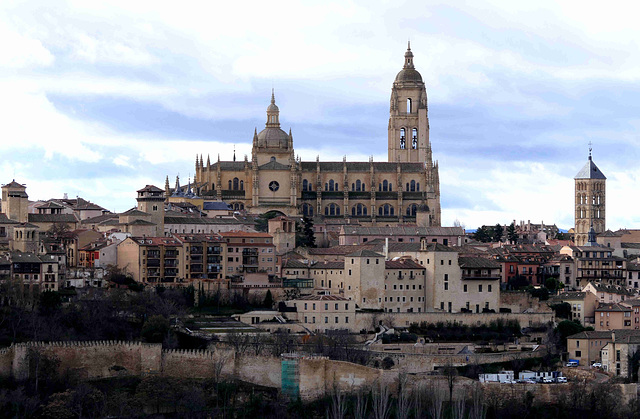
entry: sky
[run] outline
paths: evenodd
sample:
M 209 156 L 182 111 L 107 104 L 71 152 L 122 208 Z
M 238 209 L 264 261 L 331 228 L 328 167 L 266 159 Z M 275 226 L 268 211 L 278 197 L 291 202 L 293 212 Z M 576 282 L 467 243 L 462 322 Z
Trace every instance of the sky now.
M 443 226 L 458 220 L 468 228 L 522 220 L 568 228 L 573 225 L 573 178 L 586 162 L 591 141 L 594 161 L 607 177 L 607 228 L 640 228 L 640 178 L 638 128 L 640 124 L 640 30 L 633 5 L 628 2 L 550 1 L 277 1 L 212 2 L 198 1 L 4 1 L 0 3 L 0 130 L 0 184 L 14 180 L 26 184 L 30 200 L 80 196 L 116 212 L 135 206 L 135 191 L 148 183 L 163 187 L 168 174 L 172 187 L 178 174 L 183 183 L 193 174 L 196 154 L 230 160 L 235 147 L 239 159 L 250 152 L 254 128 L 263 128 L 272 87 L 275 91 L 283 129 L 292 129 L 296 151 L 303 160 L 341 161 L 345 154 L 350 161 L 386 161 L 390 90 L 410 38 L 415 64 L 427 86 L 433 156 L 439 161 Z

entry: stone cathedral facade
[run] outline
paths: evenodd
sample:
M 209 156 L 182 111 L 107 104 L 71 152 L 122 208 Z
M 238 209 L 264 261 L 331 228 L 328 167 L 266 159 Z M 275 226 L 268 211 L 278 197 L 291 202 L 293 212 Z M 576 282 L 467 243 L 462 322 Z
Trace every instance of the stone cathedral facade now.
M 281 129 L 279 109 L 272 92 L 271 102 L 267 109 L 267 120 L 264 130 L 254 133 L 251 157 L 238 161 L 219 161 L 212 163 L 208 157 L 205 165 L 201 154 L 196 159 L 195 185 L 201 196 L 226 202 L 236 209 L 255 214 L 276 211 L 292 216 L 301 215 L 340 218 L 355 218 L 364 223 L 415 223 L 417 212 L 421 212 L 421 219 L 431 226 L 441 226 L 440 194 L 438 163 L 433 161 L 429 133 L 428 105 L 425 85 L 420 74 L 414 67 L 413 54 L 409 46 L 404 56 L 404 66 L 396 77 L 391 90 L 390 111 L 388 130 L 388 162 L 352 162 L 345 159 L 336 162 L 312 161 L 301 161 L 294 151 L 293 134 Z

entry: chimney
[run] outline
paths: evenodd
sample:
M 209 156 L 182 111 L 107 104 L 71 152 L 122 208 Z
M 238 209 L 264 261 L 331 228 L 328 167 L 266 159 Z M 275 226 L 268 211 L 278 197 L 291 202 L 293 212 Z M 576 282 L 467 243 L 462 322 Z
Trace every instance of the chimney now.
M 385 239 L 384 252 L 385 260 L 388 260 L 388 255 L 389 239 L 387 236 Z

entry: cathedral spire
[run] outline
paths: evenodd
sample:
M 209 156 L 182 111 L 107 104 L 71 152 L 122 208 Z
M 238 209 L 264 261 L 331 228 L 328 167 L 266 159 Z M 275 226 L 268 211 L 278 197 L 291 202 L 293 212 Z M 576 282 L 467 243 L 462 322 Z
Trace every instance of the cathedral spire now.
M 405 62 L 403 68 L 406 69 L 412 69 L 414 68 L 413 59 L 413 54 L 410 47 L 410 40 L 408 43 L 408 48 L 404 55 L 405 59 Z
M 207 167 L 210 167 L 210 157 L 208 153 L 207 162 Z
M 233 155 L 233 160 L 235 163 L 236 159 L 236 153 L 235 146 L 234 144 Z
M 279 117 L 279 109 L 275 102 L 275 96 L 274 89 L 272 89 L 271 102 L 267 109 L 267 121 L 266 126 L 267 128 L 271 127 L 280 128 Z

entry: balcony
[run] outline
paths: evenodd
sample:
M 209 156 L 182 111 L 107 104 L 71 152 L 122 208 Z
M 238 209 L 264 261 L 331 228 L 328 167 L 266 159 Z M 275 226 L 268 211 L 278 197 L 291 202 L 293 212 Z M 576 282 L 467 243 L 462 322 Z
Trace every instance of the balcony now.
M 473 273 L 469 274 L 462 274 L 461 279 L 466 280 L 501 280 L 501 275 L 499 274 L 488 274 L 484 273 L 482 274 Z
M 191 259 L 192 263 L 195 262 L 202 262 L 203 260 L 203 259 L 202 255 L 196 254 L 195 255 L 191 255 Z
M 355 191 L 350 191 L 348 194 L 349 199 L 365 199 L 369 200 L 371 197 L 371 192 Z
M 243 249 L 242 254 L 244 256 L 258 256 L 258 249 L 252 248 L 250 249 Z
M 147 266 L 150 267 L 159 267 L 160 265 L 160 260 L 158 259 L 148 259 L 147 262 Z
M 375 195 L 376 200 L 397 200 L 398 196 L 398 192 L 396 191 L 390 191 L 384 192 L 376 192 Z
M 202 273 L 203 271 L 203 265 L 199 264 L 193 264 L 189 267 L 191 267 L 191 273 Z
M 160 251 L 148 251 L 147 256 L 149 258 L 159 258 L 160 256 Z
M 416 192 L 410 191 L 412 192 L 404 192 L 402 193 L 403 199 L 414 200 L 419 200 L 423 198 L 423 192 Z
M 192 255 L 195 254 L 202 254 L 203 250 L 203 247 L 199 246 L 192 246 L 190 250 L 190 252 Z
M 211 263 L 216 264 L 221 263 L 222 259 L 222 257 L 220 256 L 208 256 L 207 259 L 207 263 Z
M 167 250 L 164 255 L 165 259 L 168 258 L 172 258 L 172 259 L 177 257 L 178 253 L 177 251 L 173 250 Z
M 164 266 L 167 267 L 177 267 L 178 265 L 178 261 L 174 259 L 172 260 L 165 260 Z
M 222 196 L 223 200 L 232 199 L 245 199 L 245 191 L 243 190 L 223 190 L 222 192 Z
M 218 255 L 222 253 L 222 247 L 220 246 L 208 246 L 207 249 L 207 254 L 210 255 L 214 255 L 214 254 Z
M 343 199 L 344 197 L 344 192 L 340 191 L 330 191 L 324 192 L 323 190 L 322 195 L 322 199 Z
M 304 200 L 316 200 L 317 198 L 317 192 L 313 191 L 302 191 L 301 195 L 301 199 Z

